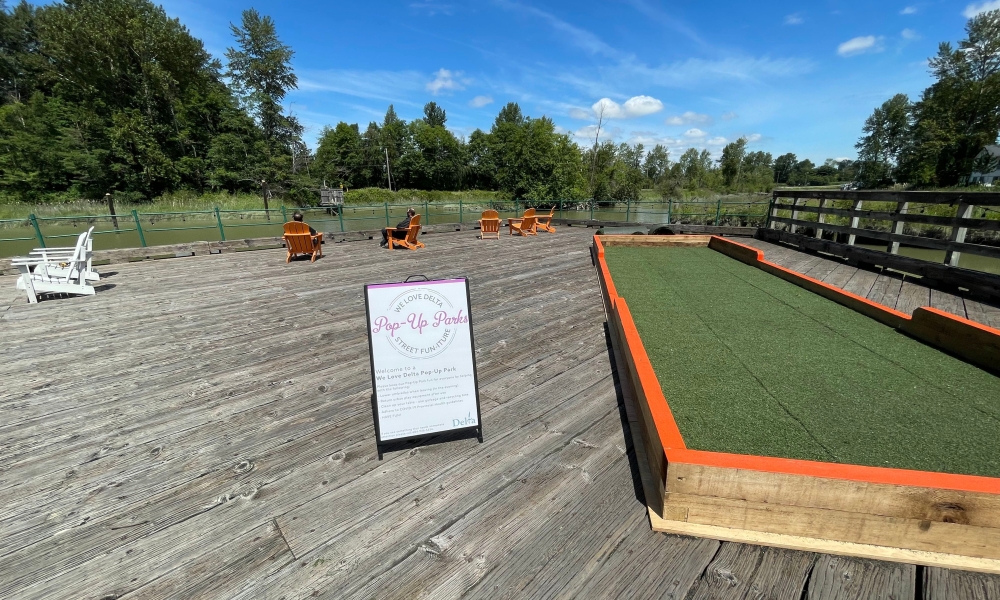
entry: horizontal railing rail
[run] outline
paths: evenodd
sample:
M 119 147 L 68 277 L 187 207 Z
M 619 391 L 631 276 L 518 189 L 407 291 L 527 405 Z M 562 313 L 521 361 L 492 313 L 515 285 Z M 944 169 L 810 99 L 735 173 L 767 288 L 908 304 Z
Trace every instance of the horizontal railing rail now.
M 283 223 L 290 221 L 294 212 L 302 212 L 305 221 L 316 229 L 336 233 L 374 230 L 394 226 L 405 218 L 406 209 L 413 207 L 421 216 L 424 225 L 470 224 L 479 219 L 483 210 L 498 210 L 504 218 L 522 215 L 526 208 L 533 207 L 542 215 L 554 208 L 556 219 L 625 222 L 652 226 L 675 224 L 762 226 L 769 215 L 770 197 L 764 196 L 739 199 L 721 197 L 714 199 L 625 201 L 621 202 L 597 202 L 590 200 L 527 201 L 522 199 L 502 201 L 494 200 L 423 201 L 356 205 L 256 208 L 246 209 L 224 209 L 216 207 L 201 210 L 142 212 L 138 209 L 116 214 L 101 214 L 46 216 L 28 215 L 24 218 L 0 220 L 0 256 L 10 256 L 30 250 L 32 246 L 45 247 L 50 241 L 76 237 L 82 229 L 95 225 L 95 249 L 155 246 L 173 242 L 226 241 L 228 237 L 280 237 Z
M 1000 231 L 1000 211 L 991 207 L 1000 207 L 1000 192 L 922 192 L 774 190 L 766 226 L 777 230 L 779 224 L 785 225 L 789 233 L 797 233 L 799 228 L 812 228 L 813 237 L 823 239 L 825 232 L 846 236 L 846 244 L 853 246 L 859 237 L 887 242 L 885 251 L 897 255 L 901 244 L 914 247 L 945 251 L 944 264 L 957 267 L 962 252 L 1000 260 L 1000 237 L 994 233 Z M 997 242 L 997 245 L 966 242 L 969 232 L 978 232 L 978 241 Z M 945 229 L 949 230 L 946 239 L 941 238 Z M 828 217 L 843 221 L 833 223 Z

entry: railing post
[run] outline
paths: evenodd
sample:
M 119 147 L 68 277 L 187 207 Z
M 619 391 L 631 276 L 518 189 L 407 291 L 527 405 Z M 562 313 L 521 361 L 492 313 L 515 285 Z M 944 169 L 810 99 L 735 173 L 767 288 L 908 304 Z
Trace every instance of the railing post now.
M 563 211 L 563 201 L 561 198 L 559 201 L 559 211 L 560 219 L 564 218 Z
M 630 217 L 631 201 L 630 199 L 627 199 L 627 203 L 626 220 L 624 221 L 628 222 L 630 221 Z
M 774 207 L 777 197 L 777 193 L 775 192 L 769 202 L 769 205 L 767 211 L 764 228 L 767 229 L 775 227 L 772 223 L 772 217 L 776 216 Z
M 798 220 L 799 213 L 794 207 L 797 207 L 799 199 L 798 197 L 794 197 L 793 200 L 793 209 L 791 213 L 791 220 Z M 793 234 L 797 232 L 797 225 L 793 223 L 789 226 L 789 231 Z
M 424 203 L 424 207 L 425 211 L 424 213 L 426 221 L 425 222 L 426 225 L 430 225 L 430 220 L 429 207 L 428 200 L 425 199 Z
M 141 225 L 140 219 L 136 209 L 132 209 L 132 214 L 138 235 L 140 241 L 141 247 L 147 247 L 147 245 Z
M 341 204 L 338 208 L 338 217 L 340 228 L 340 232 L 342 233 L 345 231 L 344 228 L 343 214 L 345 205 Z
M 672 221 L 672 199 L 668 199 L 668 200 L 667 223 L 665 224 L 670 225 Z
M 226 241 L 223 224 L 221 217 L 220 209 L 216 206 L 214 210 L 217 220 L 218 227 L 220 234 L 220 241 Z
M 593 198 L 590 203 L 590 220 L 593 221 L 594 219 L 594 207 L 596 203 L 596 202 Z
M 905 222 L 897 218 L 893 218 L 891 232 L 894 235 L 901 235 L 903 234 Z M 898 202 L 894 215 L 898 217 L 908 213 L 908 202 Z M 887 249 L 890 254 L 898 254 L 900 242 L 896 240 L 890 240 Z
M 819 211 L 817 214 L 817 221 L 818 225 L 815 231 L 815 239 L 822 239 L 824 229 L 820 226 L 825 223 L 825 213 Z M 828 200 L 824 198 L 820 200 L 819 205 L 820 211 L 826 208 Z
M 717 210 L 715 222 L 715 226 L 719 226 L 721 212 L 722 196 L 719 196 L 717 207 Z
M 461 224 L 464 222 L 464 218 L 463 203 L 461 197 L 459 203 L 460 207 L 460 211 L 459 224 Z
M 281 209 L 283 220 L 283 221 L 287 223 L 288 219 L 286 207 L 283 203 Z
M 852 211 L 851 210 L 852 215 L 850 223 L 850 228 L 853 230 L 859 228 L 860 217 L 856 214 L 858 210 L 860 210 L 864 201 L 859 199 L 854 201 Z M 848 239 L 848 245 L 854 245 L 857 237 L 855 233 L 850 233 Z
M 45 242 L 35 215 L 33 213 L 29 215 L 29 220 L 33 227 L 41 248 L 46 248 Z
M 384 201 L 385 218 L 386 228 L 390 228 L 390 219 L 389 215 L 388 202 Z
M 960 259 L 961 252 L 953 250 L 951 245 L 964 243 L 968 228 L 959 226 L 958 221 L 961 219 L 969 219 L 975 206 L 960 201 L 958 208 L 953 224 L 949 240 L 952 244 L 949 244 L 949 248 L 946 252 L 945 260 L 945 264 L 957 267 Z

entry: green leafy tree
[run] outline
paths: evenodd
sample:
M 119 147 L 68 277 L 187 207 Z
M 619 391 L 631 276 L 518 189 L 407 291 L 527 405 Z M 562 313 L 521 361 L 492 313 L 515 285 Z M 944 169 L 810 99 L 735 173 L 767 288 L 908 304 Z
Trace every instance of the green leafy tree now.
M 721 157 L 719 161 L 722 176 L 725 185 L 730 188 L 736 189 L 740 188 L 741 180 L 746 152 L 747 140 L 744 136 L 737 140 L 729 143 L 723 148 Z
M 669 165 L 669 152 L 662 144 L 657 144 L 646 156 L 642 168 L 644 176 L 652 186 L 657 186 L 668 173 Z
M 424 120 L 430 127 L 444 127 L 447 120 L 446 111 L 433 101 L 428 103 L 424 107 Z
M 873 187 L 892 183 L 900 156 L 909 142 L 911 125 L 910 116 L 912 106 L 906 94 L 898 94 L 877 108 L 866 121 L 863 130 L 864 134 L 857 143 L 860 181 L 864 187 Z
M 793 153 L 787 153 L 780 156 L 774 161 L 774 179 L 775 183 L 787 183 L 792 170 L 797 163 L 797 156 Z

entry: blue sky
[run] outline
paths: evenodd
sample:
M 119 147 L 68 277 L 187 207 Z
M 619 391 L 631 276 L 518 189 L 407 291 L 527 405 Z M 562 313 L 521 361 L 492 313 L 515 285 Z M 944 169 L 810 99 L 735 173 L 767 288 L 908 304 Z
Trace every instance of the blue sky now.
M 526 2 L 507 0 L 467 3 L 432 0 L 349 2 L 170 0 L 163 4 L 169 15 L 177 17 L 219 58 L 233 42 L 227 24 L 239 21 L 241 11 L 252 6 L 275 20 L 280 38 L 295 50 L 294 64 L 300 88 L 288 95 L 286 105 L 306 125 L 306 139 L 312 146 L 324 124 L 380 121 L 390 102 L 406 121 L 422 116 L 422 105 L 433 99 L 448 111 L 448 127 L 461 137 L 478 128 L 487 130 L 504 103 L 515 100 L 530 117 L 547 116 L 582 145 L 592 144 L 598 113 L 603 106 L 606 123 L 601 138 L 631 143 L 666 144 L 675 160 L 686 147 L 707 148 L 716 156 L 725 142 L 747 135 L 752 149 L 779 154 L 791 152 L 820 164 L 825 158 L 855 157 L 854 147 L 864 120 L 876 106 L 900 91 L 914 98 L 931 82 L 926 63 L 941 41 L 961 40 L 967 16 L 986 8 L 1000 8 L 1000 0 L 885 2 L 840 1 L 759 3 L 632 0 Z

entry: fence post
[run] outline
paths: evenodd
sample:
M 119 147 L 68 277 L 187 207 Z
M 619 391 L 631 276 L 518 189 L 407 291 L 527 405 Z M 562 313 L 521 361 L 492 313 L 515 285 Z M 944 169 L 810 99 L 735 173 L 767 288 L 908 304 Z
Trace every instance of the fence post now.
M 596 202 L 592 199 L 590 203 L 590 220 L 593 221 L 594 219 L 594 206 Z
M 630 215 L 631 201 L 632 200 L 628 199 L 627 200 L 626 223 L 630 221 Z
M 971 217 L 974 206 L 960 201 L 955 218 L 953 222 L 952 229 L 949 239 L 950 242 L 960 244 L 965 242 L 967 232 L 967 228 L 958 225 L 959 219 L 967 219 Z M 949 244 L 949 248 L 946 252 L 945 260 L 945 264 L 957 267 L 959 262 L 961 252 L 951 249 L 951 244 Z
M 561 220 L 564 217 L 563 212 L 563 201 L 561 198 L 559 201 L 559 215 Z
M 105 198 L 107 202 L 111 217 L 112 223 L 116 231 L 120 230 L 119 229 L 119 225 L 115 208 L 112 195 L 110 193 L 106 193 Z
M 388 206 L 388 202 L 384 201 L 385 218 L 386 228 L 389 228 L 390 224 L 389 211 Z
M 430 225 L 430 220 L 429 207 L 428 200 L 425 199 L 424 203 L 425 213 L 425 219 L 426 219 L 425 223 L 426 225 Z
M 343 219 L 344 205 L 340 205 L 338 208 L 338 217 L 340 228 L 340 232 L 343 233 L 344 231 L 344 224 Z
M 281 210 L 283 218 L 283 221 L 287 223 L 288 221 L 286 206 L 282 203 Z
M 895 235 L 899 235 L 903 234 L 905 222 L 894 218 L 892 222 L 892 226 L 891 233 Z M 895 213 L 896 216 L 908 214 L 908 202 L 898 202 Z M 890 254 L 898 254 L 899 246 L 899 242 L 891 239 L 887 249 Z
M 817 215 L 817 221 L 818 225 L 815 231 L 815 239 L 822 239 L 824 229 L 820 226 L 825 223 L 825 213 L 819 212 Z M 826 208 L 828 200 L 824 198 L 820 200 L 819 207 L 820 211 Z M 897 248 L 898 250 L 898 243 Z
M 45 242 L 35 215 L 33 213 L 29 215 L 29 220 L 33 227 L 41 248 L 45 248 L 46 246 Z
M 459 203 L 460 207 L 460 211 L 459 224 L 461 224 L 464 222 L 464 218 L 463 203 L 461 197 Z
M 797 220 L 799 216 L 799 212 L 795 208 L 798 204 L 799 198 L 794 196 L 792 205 L 791 220 Z M 789 227 L 790 232 L 794 234 L 797 232 L 797 225 L 793 223 Z
M 670 225 L 672 221 L 672 199 L 668 199 L 668 200 L 667 223 L 665 224 Z
M 858 228 L 860 219 L 855 213 L 862 208 L 863 200 L 854 200 L 852 211 L 852 216 L 850 222 L 850 227 L 852 230 Z M 856 239 L 856 233 L 849 233 L 848 244 L 854 246 Z
M 715 222 L 715 226 L 718 226 L 720 221 L 721 212 L 722 196 L 720 196 L 718 200 L 716 217 Z
M 132 214 L 138 235 L 140 241 L 141 247 L 147 247 L 146 241 L 144 237 L 144 233 L 142 229 L 140 220 L 136 209 L 132 209 Z
M 214 210 L 217 220 L 218 227 L 220 234 L 220 241 L 226 241 L 223 224 L 221 218 L 220 209 L 216 206 Z
M 776 191 L 769 202 L 765 223 L 765 229 L 776 227 L 772 222 L 772 218 L 775 214 L 774 206 L 778 196 Z

